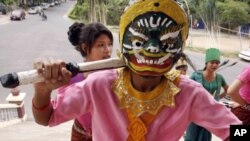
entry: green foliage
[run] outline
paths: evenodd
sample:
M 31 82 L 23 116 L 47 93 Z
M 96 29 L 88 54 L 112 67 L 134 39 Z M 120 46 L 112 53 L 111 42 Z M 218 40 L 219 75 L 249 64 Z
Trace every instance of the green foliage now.
M 17 3 L 19 1 L 17 0 L 0 0 L 0 2 L 1 2 L 7 5 L 11 5 Z
M 125 7 L 127 6 L 128 2 L 128 0 L 113 0 L 113 1 L 111 0 L 107 6 L 108 6 L 107 20 L 107 24 L 110 25 L 118 25 L 119 23 L 120 17 L 123 12 Z
M 226 25 L 231 29 L 243 24 L 249 23 L 250 4 L 250 0 L 188 0 L 189 8 L 190 8 L 190 12 L 193 16 L 195 18 L 201 19 L 205 21 L 206 22 L 216 21 L 218 20 L 221 27 Z M 215 20 L 214 19 L 214 18 L 219 18 Z
M 95 4 L 100 4 L 100 2 L 104 2 L 105 5 L 106 3 L 107 9 L 107 20 L 106 20 L 108 25 L 117 25 L 119 24 L 119 20 L 122 13 L 124 9 L 128 2 L 128 0 L 99 0 L 95 2 L 97 3 Z M 88 1 L 84 0 L 78 0 L 78 1 L 74 8 L 70 13 L 69 16 L 71 19 L 84 21 L 85 22 L 87 23 L 89 18 L 88 19 L 89 6 Z M 96 19 L 100 19 L 99 17 L 101 16 L 97 11 L 96 16 L 97 16 Z M 96 5 L 95 7 L 95 11 L 96 10 L 100 8 L 99 5 Z
M 230 28 L 232 29 L 237 27 L 240 25 L 249 23 L 249 21 L 250 15 L 248 14 L 249 6 L 248 7 L 247 3 L 234 1 L 232 0 L 228 0 L 223 3 L 222 2 L 218 2 L 218 11 L 220 18 L 220 23 L 225 26 L 226 25 Z
M 88 7 L 87 3 L 80 3 L 82 4 L 76 3 L 75 7 L 73 9 L 69 14 L 68 16 L 72 19 L 77 20 L 84 21 L 82 22 L 87 22 L 88 20 Z

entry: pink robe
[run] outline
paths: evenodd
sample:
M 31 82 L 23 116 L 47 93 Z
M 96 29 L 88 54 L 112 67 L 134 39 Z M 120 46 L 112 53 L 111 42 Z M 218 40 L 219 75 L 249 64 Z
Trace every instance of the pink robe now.
M 238 79 L 242 81 L 244 84 L 240 89 L 239 94 L 240 92 L 240 95 L 242 98 L 243 99 L 249 104 L 250 104 L 250 64 L 248 67 L 244 68 L 244 69 L 240 74 L 238 77 Z
M 86 114 L 76 117 L 77 121 L 79 122 L 86 132 L 89 132 L 89 129 L 91 129 L 91 120 L 92 116 L 91 118 L 91 113 L 86 113 Z M 71 79 L 70 84 L 70 85 L 81 81 L 85 79 L 82 73 L 81 73 L 77 75 Z M 66 94 L 66 93 L 60 91 L 63 91 L 64 87 L 68 87 L 66 86 L 64 86 L 58 89 L 57 98 L 59 99 L 64 98 Z M 52 103 L 53 107 L 58 107 L 57 99 L 56 100 L 52 100 Z M 59 121 L 55 124 L 52 126 L 55 126 L 64 122 L 65 122 L 65 120 L 61 120 Z
M 90 112 L 92 115 L 92 131 L 93 141 L 126 141 L 128 134 L 127 130 L 128 124 L 128 119 L 125 110 L 119 108 L 119 102 L 117 96 L 112 91 L 112 85 L 118 76 L 117 70 L 107 70 L 90 74 L 85 81 L 79 82 L 67 87 L 59 92 L 64 93 L 64 97 L 59 98 L 50 119 L 49 124 L 52 126 L 60 122 L 70 120 L 82 114 Z M 180 93 L 176 95 L 176 108 L 164 107 L 148 128 L 148 132 L 146 136 L 146 141 L 178 141 L 183 135 L 187 127 L 191 121 L 206 128 L 214 134 L 224 140 L 225 138 L 229 137 L 229 128 L 230 124 L 242 124 L 225 106 L 215 101 L 213 97 L 198 83 L 183 76 L 181 76 L 179 86 L 181 89 Z

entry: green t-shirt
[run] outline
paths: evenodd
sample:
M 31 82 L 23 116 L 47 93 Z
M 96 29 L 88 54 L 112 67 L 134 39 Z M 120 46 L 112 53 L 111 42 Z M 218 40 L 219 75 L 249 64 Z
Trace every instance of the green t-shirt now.
M 223 87 L 227 85 L 227 84 L 223 76 L 219 74 L 216 73 L 216 78 L 211 82 L 208 81 L 204 79 L 202 72 L 194 72 L 191 76 L 190 78 L 202 84 L 205 89 L 211 94 L 213 95 L 214 93 L 214 98 L 218 101 L 220 99 L 220 95 L 221 87 Z

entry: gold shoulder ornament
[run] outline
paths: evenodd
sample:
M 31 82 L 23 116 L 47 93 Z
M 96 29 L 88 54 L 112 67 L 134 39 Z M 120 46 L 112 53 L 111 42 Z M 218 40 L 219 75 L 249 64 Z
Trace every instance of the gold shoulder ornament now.
M 172 71 L 165 75 L 165 79 L 153 90 L 149 92 L 141 92 L 133 88 L 133 87 L 130 80 L 131 78 L 130 69 L 129 71 L 126 67 L 125 69 L 119 69 L 119 74 L 118 78 L 114 84 L 113 87 L 113 92 L 115 93 L 119 100 L 120 108 L 129 110 L 137 117 L 141 116 L 144 113 L 148 113 L 154 115 L 164 106 L 173 107 L 175 106 L 175 96 L 180 90 L 176 84 L 175 85 L 175 81 L 179 79 L 180 73 L 177 71 Z

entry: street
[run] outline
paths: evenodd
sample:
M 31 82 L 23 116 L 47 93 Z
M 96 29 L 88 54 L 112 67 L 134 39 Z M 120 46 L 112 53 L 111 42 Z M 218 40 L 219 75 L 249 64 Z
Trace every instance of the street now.
M 31 15 L 27 14 L 26 19 L 21 21 L 10 21 L 6 24 L 0 25 L 0 45 L 1 49 L 0 56 L 0 63 L 1 67 L 0 72 L 0 76 L 12 72 L 24 71 L 32 69 L 34 60 L 38 58 L 52 57 L 57 59 L 61 59 L 67 62 L 82 62 L 82 58 L 79 52 L 77 52 L 68 40 L 67 33 L 69 26 L 74 22 L 67 18 L 67 14 L 74 5 L 76 1 L 67 1 L 66 3 L 62 3 L 60 6 L 56 6 L 48 9 L 44 11 L 48 17 L 48 21 L 42 21 L 41 17 L 37 14 L 35 15 Z M 32 120 L 31 105 L 31 100 L 33 92 L 33 88 L 32 85 L 27 85 L 18 87 L 21 91 L 26 93 L 25 104 L 25 110 L 28 116 L 28 120 Z M 0 103 L 6 103 L 6 97 L 8 96 L 10 89 L 7 89 L 0 86 Z M 118 42 L 118 36 L 116 33 L 114 36 L 114 48 L 113 57 L 116 53 L 116 50 L 119 45 Z
M 45 12 L 48 17 L 48 21 L 42 21 L 41 17 L 38 14 L 34 15 L 27 15 L 25 20 L 19 21 L 11 21 L 8 24 L 0 25 L 0 45 L 1 49 L 0 56 L 0 65 L 1 63 L 0 75 L 2 75 L 10 72 L 23 71 L 32 69 L 34 60 L 40 57 L 47 57 L 51 56 L 55 58 L 62 59 L 68 62 L 70 61 L 75 62 L 82 62 L 80 54 L 75 50 L 68 40 L 67 34 L 68 28 L 73 22 L 66 18 L 66 15 L 69 9 L 73 6 L 76 1 L 68 1 L 67 3 L 63 3 L 59 6 L 56 6 L 45 11 Z M 25 109 L 28 116 L 28 119 L 32 118 L 31 109 L 31 101 L 33 90 L 32 84 L 25 86 L 20 86 L 21 92 L 25 92 L 27 94 L 25 100 Z M 0 103 L 6 103 L 5 99 L 9 93 L 9 89 L 6 89 L 1 86 L 0 91 Z

